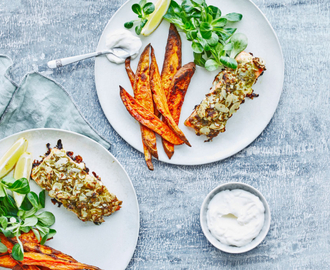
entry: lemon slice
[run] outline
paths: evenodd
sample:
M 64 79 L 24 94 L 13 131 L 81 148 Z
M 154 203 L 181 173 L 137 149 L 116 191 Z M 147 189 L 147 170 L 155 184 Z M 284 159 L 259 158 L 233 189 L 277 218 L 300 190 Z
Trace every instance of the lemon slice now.
M 141 32 L 143 36 L 148 36 L 158 27 L 161 22 L 163 17 L 166 13 L 169 7 L 171 0 L 158 0 L 155 5 L 155 9 L 154 12 L 149 15 L 148 21 L 143 28 Z
M 9 171 L 11 171 L 17 162 L 19 158 L 26 150 L 28 145 L 28 141 L 24 138 L 20 138 L 20 139 L 16 141 L 0 160 L 0 178 L 1 178 L 6 175 Z
M 15 167 L 14 172 L 14 176 L 15 180 L 17 180 L 21 178 L 26 178 L 29 182 L 32 166 L 32 157 L 31 153 L 27 152 L 24 152 L 20 157 Z M 13 191 L 13 196 L 19 208 L 23 201 L 24 200 L 25 194 L 21 194 L 14 192 Z

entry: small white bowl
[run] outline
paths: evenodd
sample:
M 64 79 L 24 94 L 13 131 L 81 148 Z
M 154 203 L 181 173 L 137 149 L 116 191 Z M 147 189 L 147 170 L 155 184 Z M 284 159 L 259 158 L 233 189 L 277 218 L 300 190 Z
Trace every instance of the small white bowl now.
M 225 252 L 234 254 L 243 253 L 251 250 L 257 246 L 263 241 L 269 230 L 270 226 L 271 216 L 269 206 L 267 202 L 263 196 L 258 190 L 247 184 L 236 182 L 231 182 L 229 183 L 223 184 L 217 187 L 210 192 L 204 200 L 201 207 L 200 216 L 200 221 L 203 232 L 206 237 L 211 244 L 220 250 Z M 226 245 L 222 243 L 213 236 L 209 230 L 207 224 L 207 212 L 210 201 L 215 195 L 222 191 L 227 190 L 232 190 L 234 189 L 241 189 L 249 192 L 259 197 L 265 208 L 265 219 L 263 227 L 258 236 L 246 245 L 241 247 L 231 246 Z

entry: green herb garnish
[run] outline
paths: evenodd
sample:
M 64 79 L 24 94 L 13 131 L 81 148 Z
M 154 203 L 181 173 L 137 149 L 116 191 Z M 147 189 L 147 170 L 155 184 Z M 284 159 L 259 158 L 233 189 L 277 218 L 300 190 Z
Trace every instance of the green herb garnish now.
M 224 16 L 222 16 L 221 10 L 217 7 L 206 4 L 205 0 L 184 0 L 181 5 L 172 0 L 169 8 L 164 17 L 166 20 L 174 24 L 185 32 L 188 40 L 192 42 L 191 46 L 194 53 L 194 60 L 197 65 L 204 67 L 210 71 L 216 70 L 217 68 L 225 66 L 235 69 L 237 68 L 236 56 L 247 47 L 248 42 L 247 37 L 243 34 L 235 33 L 237 28 L 226 27 L 227 24 L 237 22 L 243 18 L 242 14 L 236 13 L 230 13 Z
M 139 19 L 138 20 L 134 20 L 127 22 L 124 24 L 125 28 L 130 29 L 135 25 L 136 25 L 135 29 L 136 35 L 140 35 L 141 32 L 143 27 L 144 27 L 148 20 L 149 15 L 155 10 L 155 8 L 154 4 L 150 2 L 146 2 L 146 0 L 142 0 L 138 3 L 136 3 L 132 5 L 132 11 L 136 14 L 137 14 Z
M 7 237 L 16 237 L 17 241 L 12 250 L 12 256 L 15 260 L 22 261 L 24 257 L 24 251 L 23 246 L 19 238 L 22 232 L 26 233 L 32 230 L 41 244 L 44 244 L 46 240 L 50 239 L 55 235 L 56 231 L 50 228 L 55 222 L 55 218 L 53 214 L 47 211 L 38 213 L 39 210 L 45 207 L 45 190 L 41 191 L 38 195 L 30 190 L 28 179 L 23 178 L 16 180 L 10 177 L 0 179 L 0 231 Z M 12 191 L 21 194 L 26 194 L 21 206 L 19 208 L 11 195 Z M 6 246 L 0 242 L 0 253 L 3 253 L 7 251 Z

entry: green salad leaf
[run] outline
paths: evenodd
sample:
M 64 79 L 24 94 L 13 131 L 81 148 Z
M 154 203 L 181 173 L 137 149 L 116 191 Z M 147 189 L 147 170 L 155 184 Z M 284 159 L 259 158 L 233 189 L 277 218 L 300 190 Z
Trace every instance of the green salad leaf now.
M 206 4 L 205 0 L 184 0 L 180 6 L 176 1 L 172 0 L 168 10 L 164 17 L 164 19 L 174 24 L 186 34 L 187 40 L 192 42 L 191 45 L 194 55 L 194 60 L 197 65 L 204 67 L 208 70 L 212 71 L 224 66 L 236 69 L 238 64 L 234 58 L 247 47 L 247 37 L 243 34 L 234 34 L 238 28 L 227 27 L 228 22 L 233 23 L 241 21 L 244 15 L 235 12 L 227 14 L 223 16 L 221 10 L 217 7 Z
M 2 244 L 0 239 L 0 253 L 4 253 L 7 252 L 8 249 L 7 248 L 3 243 Z
M 132 11 L 136 14 L 138 15 L 138 19 L 127 22 L 124 25 L 125 28 L 130 29 L 135 25 L 135 31 L 137 35 L 140 35 L 143 27 L 144 27 L 148 20 L 149 15 L 155 10 L 155 5 L 151 2 L 146 2 L 146 0 L 142 0 L 138 3 L 136 3 L 132 5 Z
M 55 218 L 53 214 L 47 211 L 41 212 L 38 211 L 45 207 L 45 191 L 40 191 L 39 196 L 34 192 L 30 191 L 29 183 L 27 179 L 23 178 L 16 180 L 10 177 L 0 179 L 0 232 L 4 234 L 7 237 L 11 238 L 16 237 L 17 242 L 12 249 L 11 255 L 15 260 L 22 261 L 24 257 L 24 252 L 22 244 L 19 239 L 20 233 L 26 233 L 32 230 L 42 245 L 49 239 L 53 237 L 56 233 L 56 231 L 50 228 L 55 222 Z M 20 207 L 19 208 L 11 195 L 14 192 L 26 195 Z M 0 242 L 0 253 L 6 252 L 7 250 L 6 246 Z

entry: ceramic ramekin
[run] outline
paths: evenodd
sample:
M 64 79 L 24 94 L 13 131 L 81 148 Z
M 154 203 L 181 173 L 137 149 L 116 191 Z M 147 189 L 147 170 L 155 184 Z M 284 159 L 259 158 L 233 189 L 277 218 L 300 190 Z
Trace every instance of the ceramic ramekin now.
M 269 206 L 267 202 L 263 196 L 258 190 L 247 184 L 236 182 L 231 182 L 224 184 L 220 185 L 214 189 L 207 195 L 202 204 L 200 214 L 200 221 L 203 232 L 206 237 L 211 244 L 220 250 L 225 252 L 234 254 L 243 253 L 251 250 L 257 246 L 263 241 L 266 236 L 268 232 L 270 227 L 271 217 Z M 263 204 L 265 208 L 265 218 L 263 227 L 258 236 L 246 245 L 241 247 L 231 246 L 226 245 L 222 243 L 213 236 L 209 230 L 207 224 L 207 214 L 208 206 L 212 198 L 217 194 L 222 191 L 227 190 L 232 190 L 234 189 L 241 189 L 249 192 L 257 196 Z

